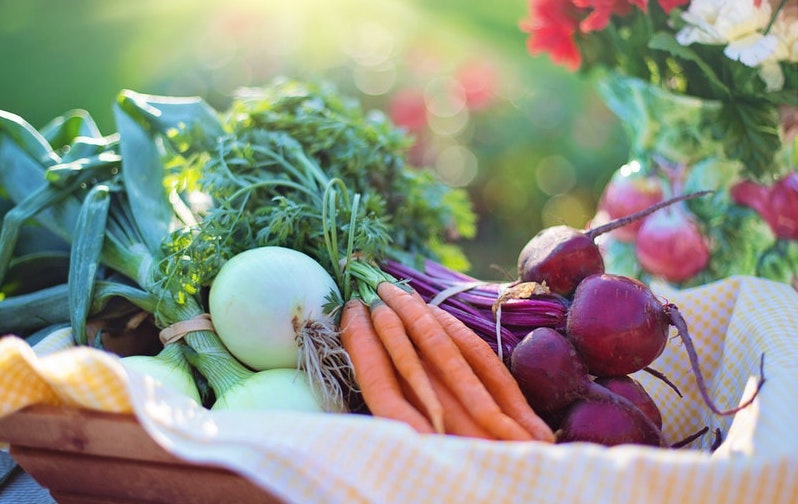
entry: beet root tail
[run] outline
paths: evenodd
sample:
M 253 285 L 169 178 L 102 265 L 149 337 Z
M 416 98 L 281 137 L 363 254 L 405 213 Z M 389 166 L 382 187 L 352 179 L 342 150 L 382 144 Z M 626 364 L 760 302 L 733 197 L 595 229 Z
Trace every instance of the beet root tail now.
M 750 405 L 758 395 L 766 380 L 764 374 L 764 352 L 760 358 L 760 369 L 759 378 L 756 389 L 751 396 L 736 407 L 726 410 L 720 410 L 716 405 L 710 396 L 706 386 L 705 380 L 701 371 L 696 350 L 690 337 L 686 322 L 676 306 L 669 303 L 664 308 L 666 313 L 669 317 L 672 325 L 676 328 L 687 352 L 699 391 L 705 403 L 710 409 L 714 413 L 721 416 L 732 415 L 740 411 Z

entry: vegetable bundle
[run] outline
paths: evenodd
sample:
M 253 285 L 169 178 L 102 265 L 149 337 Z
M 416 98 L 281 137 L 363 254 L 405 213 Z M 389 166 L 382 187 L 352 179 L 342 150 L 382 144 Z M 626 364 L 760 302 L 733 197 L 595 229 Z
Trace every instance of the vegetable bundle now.
M 517 281 L 499 283 L 478 280 L 428 260 L 421 270 L 388 260 L 382 265 L 385 271 L 407 281 L 408 287 L 431 306 L 435 314 L 444 314 L 479 337 L 505 363 L 526 401 L 556 434 L 557 442 L 587 441 L 610 445 L 628 443 L 667 446 L 662 436 L 662 419 L 659 408 L 633 374 L 642 371 L 661 379 L 681 397 L 680 391 L 661 373 L 650 367 L 664 349 L 672 326 L 683 342 L 700 394 L 711 411 L 718 415 L 731 415 L 751 404 L 764 383 L 763 360 L 756 392 L 736 407 L 722 412 L 708 394 L 686 322 L 675 305 L 658 299 L 648 287 L 636 279 L 605 273 L 600 249 L 594 242 L 595 237 L 687 199 L 705 196 L 706 191 L 674 198 L 648 207 L 628 219 L 620 219 L 591 230 L 582 231 L 562 226 L 545 229 L 531 239 L 519 254 Z M 670 446 L 677 447 L 684 445 L 706 432 L 707 428 Z
M 163 348 L 151 359 L 129 359 L 128 363 L 162 375 L 165 381 L 184 384 L 196 377 L 204 404 L 210 404 L 258 371 L 232 355 L 208 319 L 207 294 L 222 266 L 239 253 L 259 247 L 281 246 L 307 254 L 333 276 L 337 292 L 328 291 L 325 308 L 330 315 L 354 290 L 347 265 L 355 256 L 371 264 L 390 255 L 410 261 L 427 256 L 462 265 L 465 259 L 457 248 L 446 244 L 445 237 L 474 235 L 474 218 L 465 194 L 436 181 L 430 172 L 404 165 L 404 154 L 410 140 L 378 113 L 366 114 L 332 87 L 279 79 L 264 89 L 243 91 L 223 115 L 198 99 L 149 96 L 123 91 L 114 107 L 118 133 L 102 137 L 88 114 L 80 110 L 58 118 L 39 132 L 13 113 L 0 115 L 0 185 L 5 206 L 0 267 L 0 281 L 9 299 L 2 301 L 3 333 L 44 333 L 59 325 L 71 325 L 77 343 L 88 343 L 86 329 L 121 301 L 124 311 L 113 314 L 123 322 L 146 318 L 159 329 Z M 346 370 L 335 331 L 308 331 L 295 366 L 309 373 L 311 383 L 331 409 L 341 406 Z M 21 289 L 4 279 L 6 271 L 14 280 L 23 266 L 29 271 L 42 264 L 53 264 L 56 251 L 59 271 L 40 288 Z M 43 250 L 21 251 L 27 229 L 48 231 Z M 33 321 L 28 309 L 35 305 L 41 318 Z
M 608 445 L 635 443 L 663 446 L 660 415 L 649 395 L 630 375 L 644 370 L 671 382 L 649 367 L 665 348 L 671 327 L 675 327 L 687 354 L 702 398 L 711 411 L 718 415 L 730 415 L 751 404 L 764 383 L 764 354 L 760 366 L 760 376 L 755 393 L 735 408 L 721 412 L 709 395 L 686 322 L 675 304 L 661 301 L 641 280 L 606 272 L 600 249 L 594 242 L 596 236 L 650 215 L 687 199 L 705 196 L 708 192 L 698 192 L 659 202 L 627 217 L 617 219 L 592 230 L 582 231 L 563 226 L 544 229 L 530 240 L 518 256 L 518 275 L 520 279 L 554 285 L 552 289 L 568 298 L 568 307 L 565 326 L 558 331 L 548 328 L 534 329 L 512 350 L 510 368 L 532 406 L 540 412 L 557 432 L 558 441 L 592 441 Z
M 58 327 L 70 326 L 76 344 L 91 344 L 114 352 L 118 337 L 137 344 L 120 353 L 126 366 L 143 371 L 210 408 L 285 408 L 332 412 L 361 411 L 406 422 L 416 430 L 504 440 L 556 440 L 594 440 L 610 444 L 618 441 L 579 431 L 579 416 L 564 413 L 590 394 L 613 406 L 620 423 L 643 434 L 622 440 L 662 445 L 656 418 L 641 414 L 652 406 L 615 390 L 632 390 L 606 382 L 646 368 L 662 350 L 669 326 L 675 325 L 683 336 L 703 394 L 702 379 L 676 306 L 659 303 L 640 283 L 630 295 L 606 275 L 592 234 L 548 230 L 542 246 L 532 243 L 522 252 L 518 282 L 485 282 L 458 272 L 468 263 L 459 249 L 446 240 L 474 235 L 474 217 L 464 192 L 447 187 L 425 170 L 404 164 L 409 140 L 379 113 L 366 113 L 331 87 L 279 79 L 266 88 L 242 90 L 225 113 L 216 112 L 200 99 L 160 97 L 122 91 L 114 108 L 118 132 L 103 137 L 85 111 L 70 112 L 38 131 L 15 115 L 0 112 L 0 195 L 4 220 L 0 237 L 0 333 L 24 334 L 31 342 Z M 566 350 L 566 358 L 543 352 L 546 361 L 575 369 L 574 391 L 562 392 L 557 404 L 536 400 L 533 382 L 541 376 L 531 357 L 539 339 Z M 626 349 L 620 355 L 591 352 L 588 340 L 601 340 L 594 348 L 618 345 L 585 325 L 626 318 L 656 327 L 653 339 L 640 333 L 641 349 Z M 607 314 L 602 304 L 612 300 L 637 296 L 645 304 Z M 569 250 L 577 240 L 598 257 L 591 261 L 561 252 L 558 231 Z M 609 284 L 612 292 L 596 295 L 592 286 Z M 35 282 L 19 282 L 35 270 Z M 572 349 L 556 339 L 565 334 Z M 580 415 L 594 416 L 590 405 Z M 653 320 L 637 320 L 642 312 Z

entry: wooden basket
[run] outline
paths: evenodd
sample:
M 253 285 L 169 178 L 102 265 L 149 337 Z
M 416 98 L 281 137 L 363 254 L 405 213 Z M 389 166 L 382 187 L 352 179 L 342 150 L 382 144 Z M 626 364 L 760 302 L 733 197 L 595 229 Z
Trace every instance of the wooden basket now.
M 236 503 L 275 504 L 283 501 L 243 477 L 223 468 L 191 464 L 170 454 L 150 438 L 134 416 L 68 408 L 36 405 L 0 419 L 0 441 L 10 444 L 10 453 L 20 466 L 45 488 L 59 504 L 129 504 L 136 503 L 201 504 Z

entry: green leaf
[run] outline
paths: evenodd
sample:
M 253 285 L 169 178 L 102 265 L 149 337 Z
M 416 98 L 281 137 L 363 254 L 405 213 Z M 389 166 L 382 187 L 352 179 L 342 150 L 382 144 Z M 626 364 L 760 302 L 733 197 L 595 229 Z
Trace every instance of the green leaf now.
M 60 160 L 45 138 L 28 123 L 22 118 L 17 115 L 4 111 L 0 110 L 0 142 L 5 137 L 15 143 L 36 162 L 45 167 L 58 163 Z
M 87 344 L 86 325 L 101 259 L 101 255 L 106 231 L 106 224 L 110 206 L 110 191 L 108 187 L 103 185 L 95 185 L 89 191 L 84 199 L 76 228 L 77 233 L 72 243 L 68 276 L 70 317 L 74 337 L 79 344 Z
M 741 175 L 750 177 L 755 180 L 763 180 L 766 176 L 776 171 L 775 155 L 781 148 L 779 113 L 775 105 L 761 102 L 745 102 L 737 99 L 736 101 L 724 102 L 717 125 L 723 140 L 727 157 L 741 161 L 743 165 Z
M 648 45 L 649 49 L 666 51 L 676 58 L 694 63 L 701 71 L 710 84 L 720 96 L 728 96 L 731 92 L 727 85 L 721 80 L 711 66 L 692 49 L 679 43 L 671 33 L 663 32 L 658 32 L 651 37 Z
M 70 146 L 69 153 L 74 156 L 72 146 L 79 137 L 83 137 L 87 139 L 103 140 L 102 143 L 106 143 L 95 122 L 88 112 L 84 110 L 76 109 L 53 119 L 39 130 L 43 138 L 55 149 L 60 149 L 66 146 Z
M 184 153 L 200 150 L 213 150 L 218 137 L 224 134 L 221 122 L 215 110 L 199 97 L 174 97 L 143 94 L 124 89 L 119 95 L 117 105 L 142 124 L 146 124 L 153 132 L 157 132 L 170 141 L 177 152 Z
M 120 137 L 120 151 L 122 158 L 122 176 L 131 211 L 131 215 L 138 231 L 148 249 L 155 255 L 160 249 L 160 244 L 169 231 L 173 215 L 164 183 L 165 176 L 163 158 L 165 154 L 152 132 L 140 122 L 136 120 L 122 107 L 122 103 L 117 103 L 114 107 L 114 114 Z
M 35 217 L 40 224 L 64 240 L 70 242 L 80 208 L 80 201 L 70 193 L 75 188 L 57 188 L 47 183 L 44 168 L 30 156 L 28 151 L 8 137 L 0 129 L 0 190 L 16 204 L 15 209 L 8 212 L 14 212 L 24 220 Z

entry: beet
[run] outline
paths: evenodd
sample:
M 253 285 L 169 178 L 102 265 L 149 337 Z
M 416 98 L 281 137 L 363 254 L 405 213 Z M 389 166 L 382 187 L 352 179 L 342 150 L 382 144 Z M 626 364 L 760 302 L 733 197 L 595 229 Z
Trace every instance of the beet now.
M 580 282 L 588 276 L 605 272 L 603 258 L 595 239 L 600 235 L 637 221 L 660 209 L 681 201 L 706 194 L 711 191 L 702 191 L 672 198 L 658 203 L 636 213 L 620 218 L 586 231 L 579 230 L 565 225 L 553 226 L 542 230 L 526 243 L 519 255 L 517 266 L 519 281 L 545 283 L 551 292 L 567 297 L 571 296 Z
M 741 181 L 734 185 L 730 191 L 733 201 L 737 204 L 752 208 L 765 220 L 776 237 L 780 239 L 791 240 L 798 240 L 798 172 L 793 171 L 767 187 L 748 180 Z
M 663 184 L 657 176 L 645 174 L 640 170 L 633 169 L 633 165 L 629 164 L 616 171 L 606 186 L 599 202 L 598 207 L 599 212 L 604 212 L 610 220 L 624 217 L 645 209 L 663 200 Z M 623 242 L 633 242 L 643 221 L 639 220 L 612 231 L 612 236 L 616 239 Z
M 551 412 L 564 408 L 585 393 L 590 382 L 586 367 L 569 340 L 554 329 L 542 327 L 533 330 L 523 338 L 510 355 L 510 370 L 533 409 L 539 412 Z
M 585 278 L 576 289 L 566 322 L 566 334 L 584 360 L 590 374 L 597 376 L 619 376 L 631 374 L 646 367 L 660 355 L 665 347 L 670 326 L 670 321 L 661 303 L 647 286 L 638 280 L 620 275 L 600 274 Z
M 553 292 L 567 297 L 571 295 L 579 281 L 589 275 L 604 272 L 603 258 L 592 235 L 568 226 L 562 225 L 543 229 L 526 244 L 519 255 L 518 269 L 520 281 L 532 281 L 545 284 Z
M 627 399 L 645 414 L 656 425 L 658 429 L 662 429 L 662 418 L 661 413 L 657 405 L 652 398 L 641 384 L 631 376 L 618 376 L 616 377 L 603 377 L 597 378 L 594 382 Z
M 661 434 L 648 423 L 641 420 L 647 418 L 642 412 L 627 408 L 617 403 L 596 401 L 588 399 L 582 399 L 575 402 L 569 409 L 555 434 L 556 443 L 562 443 L 580 441 L 597 443 L 607 446 L 615 446 L 621 444 L 638 444 L 654 446 L 661 446 Z
M 563 442 L 581 440 L 610 445 L 623 443 L 662 444 L 659 426 L 628 398 L 592 381 L 581 358 L 567 338 L 552 328 L 537 328 L 530 332 L 514 349 L 510 357 L 510 369 L 531 407 L 542 416 L 549 426 L 558 431 L 558 441 Z M 592 415 L 599 415 L 602 420 L 594 425 L 591 421 Z
M 601 386 L 593 383 L 584 397 L 576 401 L 568 408 L 555 434 L 556 443 L 576 442 L 578 441 L 598 443 L 608 447 L 623 444 L 636 444 L 654 446 L 665 446 L 660 429 L 650 418 L 623 396 L 616 394 Z
M 705 269 L 709 262 L 711 253 L 708 243 L 695 219 L 683 205 L 678 205 L 651 216 L 644 221 L 638 231 L 635 253 L 637 259 L 644 271 L 673 283 L 680 283 L 690 279 Z
M 638 280 L 620 275 L 606 274 L 596 274 L 584 279 L 575 291 L 566 321 L 566 335 L 571 341 L 587 367 L 589 373 L 595 376 L 622 376 L 647 368 L 664 350 L 671 326 L 675 327 L 688 356 L 698 389 L 706 405 L 717 415 L 731 415 L 752 404 L 765 382 L 763 353 L 760 362 L 760 376 L 755 392 L 738 406 L 725 410 L 720 410 L 709 395 L 700 367 L 697 354 L 688 330 L 687 324 L 676 306 L 671 303 L 661 303 L 649 288 Z

